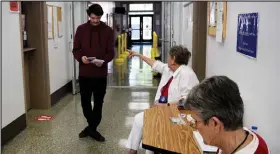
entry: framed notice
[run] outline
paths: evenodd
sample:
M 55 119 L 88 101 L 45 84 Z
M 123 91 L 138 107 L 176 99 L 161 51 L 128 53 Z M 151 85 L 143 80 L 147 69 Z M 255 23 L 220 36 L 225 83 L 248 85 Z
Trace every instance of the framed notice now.
M 63 32 L 62 27 L 63 29 L 62 22 L 62 8 L 60 7 L 56 7 L 57 11 L 57 19 L 56 17 L 57 21 L 57 26 L 58 36 L 60 39 L 63 35 L 62 34 Z
M 223 37 L 223 2 L 217 2 L 217 11 L 216 18 L 217 16 L 216 21 L 216 41 L 222 43 Z
M 54 37 L 54 26 L 53 11 L 53 6 L 47 5 L 48 21 L 47 20 L 48 28 L 48 39 L 53 39 Z
M 20 12 L 19 5 L 20 7 L 19 3 L 21 3 L 16 1 L 12 1 L 8 3 L 10 3 L 10 12 L 15 13 L 19 13 Z
M 237 36 L 237 44 L 236 48 L 237 52 L 239 52 L 250 57 L 255 58 L 257 57 L 257 45 L 258 31 L 258 27 L 259 17 L 258 13 L 248 13 L 244 14 L 239 14 L 238 17 Z

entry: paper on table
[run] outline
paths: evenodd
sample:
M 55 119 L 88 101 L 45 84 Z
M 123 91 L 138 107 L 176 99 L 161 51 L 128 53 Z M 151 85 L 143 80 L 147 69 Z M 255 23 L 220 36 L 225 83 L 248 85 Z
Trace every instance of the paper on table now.
M 180 124 L 185 125 L 186 125 L 185 121 L 180 117 L 170 117 L 170 120 L 175 124 L 177 124 L 182 125 Z
M 218 148 L 214 146 L 206 145 L 204 144 L 203 139 L 199 132 L 197 131 L 193 131 L 193 135 L 197 143 L 200 147 L 200 149 L 204 152 L 216 152 Z

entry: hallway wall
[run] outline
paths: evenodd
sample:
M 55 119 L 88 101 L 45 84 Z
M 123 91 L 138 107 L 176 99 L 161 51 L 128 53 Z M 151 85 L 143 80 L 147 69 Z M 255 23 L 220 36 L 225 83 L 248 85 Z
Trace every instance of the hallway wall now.
M 85 0 L 84 2 L 80 1 L 81 2 L 75 1 L 74 4 L 74 17 L 75 33 L 76 31 L 78 26 L 86 22 L 88 18 L 87 17 L 86 11 L 87 7 L 87 3 Z M 79 64 L 76 60 L 76 79 L 78 79 L 79 69 Z M 71 58 L 72 60 L 73 62 L 73 57 Z M 71 31 L 72 33 L 72 28 Z M 74 38 L 74 35 L 73 36 Z
M 214 75 L 226 75 L 236 81 L 240 88 L 241 94 L 243 98 L 245 106 L 245 117 L 244 121 L 245 125 L 250 128 L 253 125 L 258 126 L 258 131 L 266 140 L 270 148 L 272 153 L 280 153 L 279 134 L 280 121 L 278 117 L 280 105 L 279 90 L 280 84 L 279 80 L 280 74 L 279 63 L 280 51 L 279 53 L 280 31 L 279 32 L 280 18 L 274 16 L 280 14 L 280 3 L 274 2 L 228 2 L 227 25 L 226 40 L 221 44 L 215 41 L 215 38 L 208 36 L 207 45 L 207 65 L 206 76 L 208 77 Z M 252 12 L 259 12 L 259 25 L 257 55 L 257 59 L 251 59 L 237 52 L 236 53 L 237 33 L 237 18 L 239 13 L 249 13 Z
M 164 4 L 165 15 L 164 16 L 164 26 L 163 24 L 165 40 L 171 41 L 175 41 L 176 46 L 177 45 L 182 45 L 188 48 L 191 53 L 192 53 L 192 39 L 193 23 L 192 19 L 193 11 L 192 3 L 186 7 L 183 5 L 189 2 L 163 2 Z M 168 53 L 170 45 L 170 42 L 165 42 L 164 50 L 165 54 L 164 60 L 167 61 Z M 191 57 L 189 62 L 189 66 L 192 66 L 192 57 Z M 171 34 L 173 28 L 173 40 Z
M 72 49 L 73 45 L 71 35 L 73 32 L 71 19 L 72 15 L 71 10 L 70 11 L 72 2 L 47 2 L 48 5 L 58 6 L 62 8 L 62 23 L 63 31 L 61 39 L 58 36 L 57 27 L 54 25 L 55 39 L 49 39 L 48 42 L 49 61 L 50 81 L 50 90 L 51 94 L 52 94 L 68 83 L 71 82 L 73 74 L 73 61 Z M 74 21 L 75 31 L 78 26 L 86 21 L 86 2 L 74 2 Z M 76 65 L 77 75 L 78 77 L 78 62 Z M 54 23 L 56 26 L 56 15 L 54 18 Z
M 185 4 L 189 2 L 173 2 L 174 13 L 173 19 L 174 39 L 173 39 L 176 43 L 176 45 L 182 45 L 188 48 L 191 53 L 192 53 L 192 33 L 193 29 L 192 27 L 193 23 L 192 21 L 193 9 L 192 5 L 194 4 L 190 3 L 187 7 L 184 7 L 184 3 Z M 191 66 L 192 66 L 192 57 L 191 57 L 188 65 Z
M 181 44 L 188 48 L 191 53 L 193 53 L 192 48 L 193 26 L 193 3 L 191 2 L 187 7 L 183 7 L 182 15 L 181 22 L 182 20 L 181 33 L 179 33 L 181 37 Z M 192 64 L 192 57 L 191 57 L 188 64 L 191 68 Z M 187 3 L 185 2 L 184 2 L 183 5 Z
M 113 9 L 115 6 L 115 2 L 93 2 L 99 4 L 103 8 L 104 14 L 101 18 L 101 22 L 102 21 L 106 23 L 107 19 L 106 16 L 107 12 L 109 16 L 111 14 L 115 11 Z
M 49 5 L 58 6 L 62 8 L 62 37 L 58 37 L 58 31 L 57 26 L 54 26 L 54 39 L 49 39 L 48 42 L 49 67 L 50 79 L 50 90 L 51 94 L 55 92 L 57 90 L 71 81 L 72 77 L 72 63 L 71 59 L 72 55 L 71 51 L 72 47 L 69 43 L 71 41 L 70 37 L 70 33 L 71 27 L 68 25 L 71 25 L 69 16 L 71 16 L 69 9 L 70 7 L 70 2 L 46 2 L 48 6 Z M 56 15 L 54 15 L 54 25 L 57 25 L 57 19 Z M 56 13 L 56 9 L 54 9 L 54 14 L 57 14 Z
M 21 35 L 19 24 L 19 14 L 15 13 L 11 13 L 9 9 L 9 2 L 2 2 L 2 21 L 6 21 L 2 23 L 2 57 L 6 57 L 2 59 L 2 115 L 2 128 L 3 128 L 22 115 L 25 114 L 24 91 L 22 59 L 20 35 Z

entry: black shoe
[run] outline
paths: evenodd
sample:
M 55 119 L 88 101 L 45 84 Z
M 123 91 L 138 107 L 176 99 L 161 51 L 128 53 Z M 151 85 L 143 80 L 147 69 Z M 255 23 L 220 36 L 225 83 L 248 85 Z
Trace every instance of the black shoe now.
M 90 136 L 96 140 L 100 142 L 104 142 L 105 140 L 105 139 L 100 133 L 96 131 L 92 131 L 91 133 L 90 131 Z
M 89 136 L 90 134 L 89 127 L 86 127 L 83 131 L 79 133 L 79 138 L 83 138 Z

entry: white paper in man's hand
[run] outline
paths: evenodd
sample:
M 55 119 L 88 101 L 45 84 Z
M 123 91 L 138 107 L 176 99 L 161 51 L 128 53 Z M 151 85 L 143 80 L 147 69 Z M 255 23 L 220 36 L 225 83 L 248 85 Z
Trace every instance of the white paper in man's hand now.
M 97 58 L 95 57 L 87 57 L 88 62 L 89 61 L 91 61 Z
M 95 59 L 90 62 L 96 64 L 96 63 L 101 64 L 105 63 L 104 62 L 104 60 L 96 59 Z

